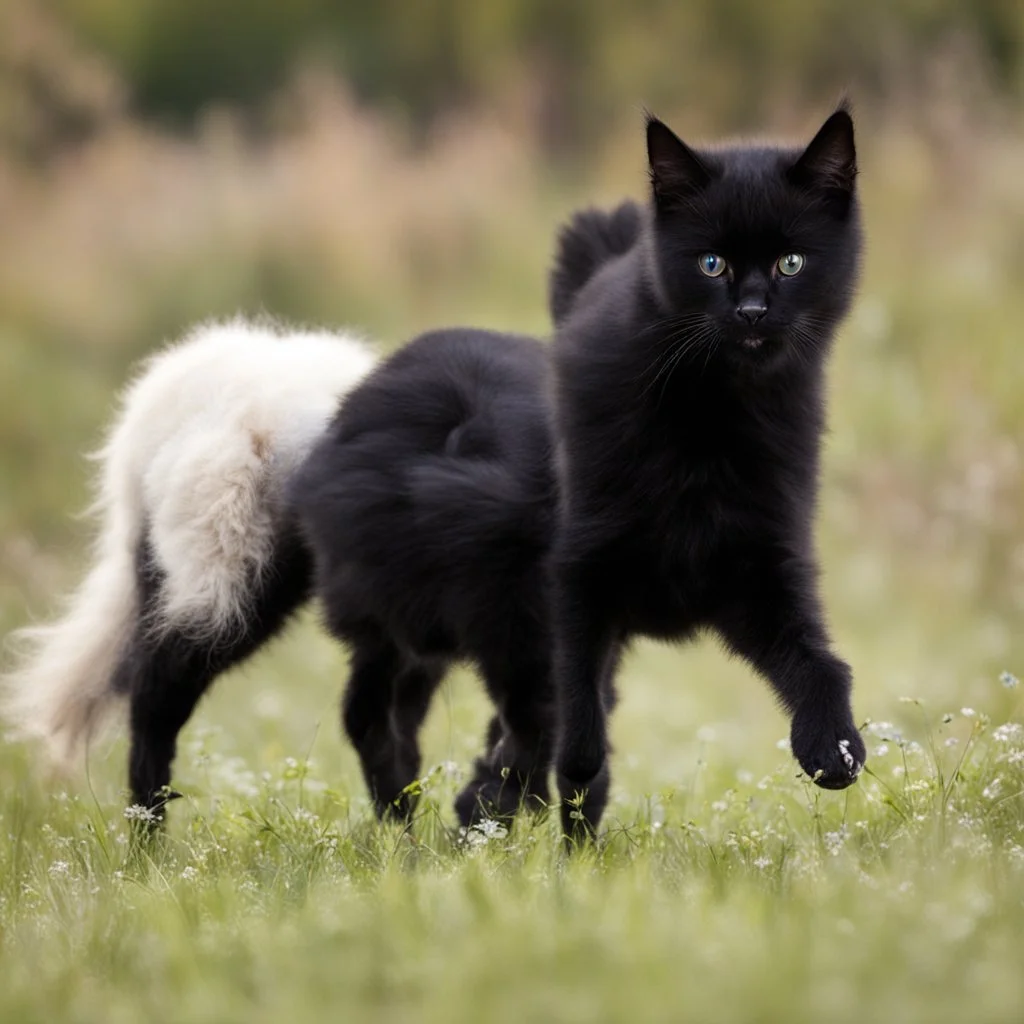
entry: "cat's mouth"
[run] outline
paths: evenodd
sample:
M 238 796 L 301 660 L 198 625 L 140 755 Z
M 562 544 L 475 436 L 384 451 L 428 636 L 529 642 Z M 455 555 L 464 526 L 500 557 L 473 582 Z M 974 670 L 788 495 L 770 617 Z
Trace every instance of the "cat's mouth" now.
M 749 336 L 742 339 L 742 344 L 744 348 L 751 351 L 755 351 L 761 348 L 764 343 L 764 339 L 759 336 Z

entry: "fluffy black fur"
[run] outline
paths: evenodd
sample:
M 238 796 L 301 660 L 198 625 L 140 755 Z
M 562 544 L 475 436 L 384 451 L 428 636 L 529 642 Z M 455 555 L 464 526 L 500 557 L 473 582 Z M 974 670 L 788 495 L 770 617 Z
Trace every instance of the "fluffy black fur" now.
M 281 530 L 268 571 L 262 578 L 252 580 L 252 598 L 244 629 L 210 642 L 175 629 L 154 631 L 151 626 L 159 601 L 163 576 L 144 538 L 136 554 L 136 577 L 140 606 L 133 633 L 125 645 L 111 683 L 115 692 L 128 697 L 130 737 L 129 784 L 134 804 L 150 811 L 156 820 L 163 820 L 166 801 L 175 795 L 167 790 L 178 736 L 198 702 L 217 676 L 243 661 L 281 631 L 294 612 L 309 598 L 312 586 L 312 563 L 308 552 L 293 524 Z
M 316 565 L 316 585 L 331 633 L 352 647 L 352 668 L 344 700 L 343 723 L 360 756 L 366 781 L 380 814 L 411 810 L 406 788 L 416 779 L 420 764 L 417 734 L 433 692 L 451 662 L 465 658 L 477 667 L 497 708 L 472 780 L 456 801 L 460 822 L 468 825 L 480 816 L 511 815 L 521 803 L 546 804 L 554 725 L 545 565 L 553 530 L 554 496 L 544 348 L 531 339 L 458 328 L 422 335 L 388 359 L 346 399 L 339 413 L 292 483 L 291 498 Z
M 557 239 L 557 258 L 549 279 L 549 309 L 556 327 L 568 315 L 579 292 L 605 262 L 629 251 L 639 238 L 643 225 L 643 211 L 636 202 L 626 201 L 611 211 L 588 209 L 575 213 L 559 231 Z
M 852 119 L 842 108 L 830 117 L 806 149 L 740 147 L 693 151 L 654 117 L 646 125 L 653 196 L 636 243 L 623 255 L 589 266 L 578 250 L 609 253 L 604 231 L 589 217 L 564 234 L 552 292 L 559 327 L 554 345 L 560 510 L 553 560 L 555 673 L 561 716 L 557 766 L 566 831 L 594 828 L 602 814 L 608 787 L 606 697 L 622 646 L 638 634 L 677 642 L 709 628 L 768 680 L 792 720 L 791 749 L 804 770 L 825 788 L 842 789 L 855 779 L 866 756 L 850 708 L 851 669 L 833 653 L 818 596 L 812 532 L 824 414 L 823 369 L 834 331 L 852 301 L 861 246 Z M 778 262 L 788 252 L 804 257 L 802 272 L 784 277 Z M 582 817 L 567 808 L 565 798 L 583 794 Z M 626 206 L 606 223 L 633 222 L 634 211 Z M 565 281 L 580 285 L 574 298 Z

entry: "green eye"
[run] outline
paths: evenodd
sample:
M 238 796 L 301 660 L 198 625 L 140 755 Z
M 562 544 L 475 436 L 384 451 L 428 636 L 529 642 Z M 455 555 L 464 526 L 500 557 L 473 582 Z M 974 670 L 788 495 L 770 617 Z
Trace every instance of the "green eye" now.
M 786 253 L 778 261 L 777 266 L 780 273 L 785 276 L 791 277 L 800 273 L 804 266 L 805 262 L 804 256 L 798 253 Z
M 719 277 L 726 269 L 727 265 L 725 260 L 721 257 L 712 253 L 706 253 L 699 258 L 698 263 L 701 270 L 706 276 L 713 277 Z

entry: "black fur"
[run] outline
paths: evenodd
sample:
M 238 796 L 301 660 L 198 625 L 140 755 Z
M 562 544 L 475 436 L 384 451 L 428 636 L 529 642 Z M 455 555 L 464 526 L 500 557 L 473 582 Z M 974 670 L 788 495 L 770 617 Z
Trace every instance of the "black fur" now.
M 330 631 L 353 649 L 352 670 L 345 699 L 344 724 L 360 755 L 366 780 L 380 813 L 411 810 L 403 792 L 420 770 L 416 735 L 434 689 L 450 663 L 461 658 L 476 664 L 498 709 L 473 778 L 456 803 L 461 822 L 467 825 L 479 817 L 512 814 L 520 803 L 546 804 L 554 725 L 544 571 L 553 525 L 553 485 L 545 381 L 548 360 L 538 341 L 461 328 L 422 335 L 384 362 L 352 393 L 293 481 L 290 497 L 315 558 L 317 587 Z
M 549 307 L 553 321 L 557 325 L 569 314 L 576 296 L 600 267 L 610 259 L 628 252 L 637 241 L 643 226 L 643 213 L 640 206 L 632 201 L 626 201 L 611 211 L 589 209 L 577 212 L 559 231 L 556 246 L 556 260 L 549 279 Z
M 128 697 L 130 731 L 129 784 L 133 801 L 162 820 L 177 737 L 204 693 L 216 676 L 250 656 L 283 628 L 291 615 L 306 601 L 311 591 L 312 567 L 309 555 L 293 527 L 283 529 L 265 575 L 252 583 L 252 599 L 244 630 L 206 642 L 176 630 L 156 631 L 152 628 L 163 576 L 144 539 L 136 555 L 136 574 L 139 609 L 134 631 L 127 644 L 111 681 L 114 691 Z
M 677 641 L 709 628 L 767 679 L 792 719 L 792 749 L 801 766 L 827 789 L 852 783 L 866 755 L 850 710 L 851 670 L 832 652 L 817 593 L 812 531 L 824 415 L 823 368 L 835 329 L 851 303 L 861 248 L 852 121 L 842 108 L 831 117 L 806 150 L 758 147 L 692 151 L 656 118 L 647 122 L 653 198 L 639 239 L 626 254 L 605 262 L 570 301 L 561 285 L 583 261 L 565 234 L 560 247 L 570 266 L 555 268 L 556 318 L 569 305 L 554 345 L 561 509 L 553 558 L 555 675 L 561 715 L 557 765 L 562 798 L 583 794 L 582 819 L 563 803 L 566 831 L 592 830 L 604 809 L 608 785 L 605 696 L 619 651 L 636 634 Z M 781 275 L 776 262 L 789 251 L 805 256 L 804 270 L 791 278 Z M 715 278 L 702 273 L 697 261 L 707 253 L 724 257 L 729 269 Z M 587 225 L 572 237 L 584 248 L 591 234 Z M 595 254 L 608 251 L 597 239 Z

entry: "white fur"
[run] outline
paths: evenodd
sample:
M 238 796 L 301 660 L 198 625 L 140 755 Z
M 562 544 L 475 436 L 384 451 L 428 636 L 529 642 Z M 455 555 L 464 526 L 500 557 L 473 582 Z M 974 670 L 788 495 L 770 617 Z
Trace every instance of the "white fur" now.
M 282 515 L 281 492 L 288 477 L 324 429 L 340 399 L 368 373 L 376 361 L 370 351 L 350 335 L 289 331 L 240 321 L 199 326 L 181 342 L 153 356 L 125 392 L 121 410 L 97 459 L 101 465 L 94 511 L 102 521 L 92 567 L 60 621 L 20 632 L 29 649 L 21 667 L 5 679 L 6 715 L 22 733 L 44 738 L 57 759 L 70 760 L 112 704 L 111 677 L 123 644 L 136 620 L 135 555 L 143 530 L 148 530 L 152 552 L 165 575 L 158 612 L 148 626 L 159 631 L 174 627 L 211 642 L 242 626 L 254 579 L 266 568 Z

